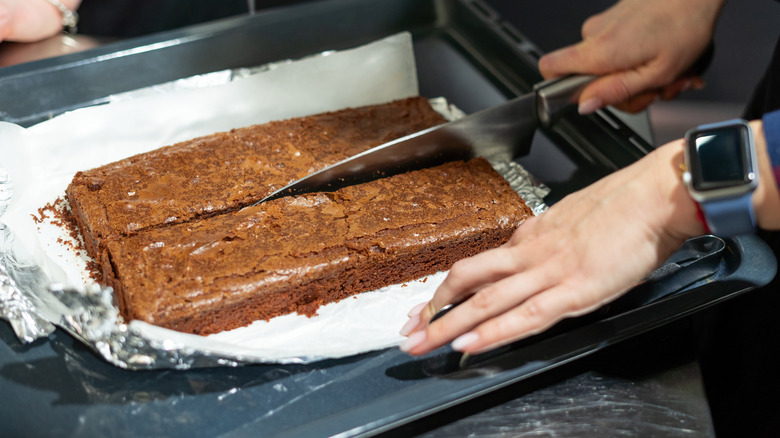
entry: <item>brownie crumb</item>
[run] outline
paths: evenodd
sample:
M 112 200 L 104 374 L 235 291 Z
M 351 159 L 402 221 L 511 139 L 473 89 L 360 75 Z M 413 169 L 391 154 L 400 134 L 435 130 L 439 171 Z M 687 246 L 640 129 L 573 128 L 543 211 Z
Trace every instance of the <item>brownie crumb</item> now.
M 98 263 L 91 259 L 88 259 L 86 265 L 87 271 L 89 275 L 90 279 L 96 282 L 101 282 L 102 278 L 100 267 Z
M 37 215 L 31 214 L 33 221 L 37 224 L 41 224 L 47 222 L 64 230 L 71 239 L 67 240 L 61 237 L 56 240 L 57 243 L 72 250 L 79 256 L 86 256 L 86 250 L 74 217 L 71 212 L 68 202 L 63 197 L 58 197 L 54 202 L 48 203 L 37 210 Z M 87 265 L 87 271 L 89 278 L 95 281 L 100 281 L 102 278 L 98 263 L 93 260 L 88 258 Z

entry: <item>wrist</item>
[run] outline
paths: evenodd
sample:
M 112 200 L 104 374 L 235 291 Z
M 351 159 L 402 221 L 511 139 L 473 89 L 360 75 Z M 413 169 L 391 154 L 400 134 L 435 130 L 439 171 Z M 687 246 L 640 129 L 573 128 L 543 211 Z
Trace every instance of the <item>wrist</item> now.
M 662 232 L 680 239 L 685 239 L 708 233 L 708 228 L 698 204 L 690 195 L 688 189 L 683 181 L 682 174 L 685 168 L 683 148 L 684 140 L 680 139 L 661 146 L 651 153 L 653 171 L 657 179 L 657 195 L 661 201 L 655 204 L 659 206 L 658 213 L 661 217 L 658 222 L 664 226 Z
M 689 189 L 680 177 L 681 169 L 685 169 L 683 148 L 685 144 L 685 140 L 679 140 L 660 147 L 652 153 L 655 163 L 654 170 L 659 176 L 659 192 L 670 200 L 668 209 L 661 212 L 666 215 L 660 221 L 668 227 L 665 232 L 682 237 L 690 237 L 707 232 L 707 223 L 701 215 L 700 205 L 693 198 Z M 744 202 L 751 204 L 757 227 L 765 229 L 780 229 L 780 196 L 766 139 L 761 119 L 749 123 L 755 149 L 755 171 L 758 175 L 756 187 Z M 728 213 L 728 210 L 716 210 L 707 200 L 710 215 Z M 780 158 L 780 129 L 778 129 L 775 147 L 779 148 L 777 154 Z M 719 226 L 725 226 L 727 230 L 734 224 L 718 222 Z M 738 196 L 724 202 L 740 202 Z M 672 175 L 676 169 L 678 175 Z

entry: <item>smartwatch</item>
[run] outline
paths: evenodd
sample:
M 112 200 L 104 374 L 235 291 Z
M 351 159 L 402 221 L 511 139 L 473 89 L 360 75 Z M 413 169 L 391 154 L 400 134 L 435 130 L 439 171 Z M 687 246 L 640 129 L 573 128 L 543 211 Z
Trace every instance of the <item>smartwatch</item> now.
M 684 150 L 685 168 L 683 180 L 691 196 L 699 205 L 711 233 L 721 237 L 729 237 L 755 232 L 755 217 L 751 197 L 758 184 L 758 173 L 755 147 L 751 130 L 746 120 L 736 119 L 717 123 L 702 125 L 688 131 L 685 136 L 685 146 Z

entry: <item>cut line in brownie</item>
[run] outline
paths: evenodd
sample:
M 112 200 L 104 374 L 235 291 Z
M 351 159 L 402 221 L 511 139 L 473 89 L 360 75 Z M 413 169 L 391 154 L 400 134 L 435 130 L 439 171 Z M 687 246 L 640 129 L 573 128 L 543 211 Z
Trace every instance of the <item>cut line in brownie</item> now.
M 115 289 L 122 314 L 127 320 L 136 319 L 180 331 L 205 335 L 239 327 L 294 311 L 311 317 L 319 306 L 356 294 L 407 281 L 448 269 L 456 261 L 505 243 L 519 224 L 533 214 L 520 197 L 483 158 L 466 162 L 459 161 L 344 188 L 332 193 L 318 193 L 282 198 L 202 220 L 141 231 L 117 241 L 109 241 L 103 266 L 105 278 Z
M 88 255 L 99 260 L 103 239 L 115 239 L 147 229 L 175 224 L 224 213 L 251 204 L 293 181 L 372 147 L 444 122 L 443 117 L 433 110 L 425 98 L 415 97 L 383 104 L 349 109 L 267 123 L 209 135 L 171 145 L 76 174 L 65 193 L 84 239 Z

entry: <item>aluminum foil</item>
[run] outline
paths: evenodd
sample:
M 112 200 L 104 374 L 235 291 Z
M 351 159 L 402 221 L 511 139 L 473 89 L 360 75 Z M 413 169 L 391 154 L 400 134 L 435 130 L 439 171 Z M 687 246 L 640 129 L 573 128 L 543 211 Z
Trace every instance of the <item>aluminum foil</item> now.
M 1 162 L 0 165 L 0 217 L 5 212 L 13 194 L 13 185 L 10 176 L 7 171 L 3 167 Z
M 245 334 L 228 332 L 206 337 L 175 332 L 138 321 L 124 322 L 114 305 L 112 289 L 93 284 L 66 285 L 61 281 L 68 276 L 52 275 L 58 271 L 50 266 L 52 258 L 29 252 L 19 243 L 18 231 L 28 235 L 30 230 L 14 230 L 0 222 L 0 317 L 9 321 L 20 342 L 29 342 L 48 336 L 57 326 L 66 331 L 91 348 L 108 362 L 120 367 L 134 370 L 171 368 L 184 369 L 197 367 L 234 366 L 250 363 L 304 363 L 389 347 L 398 344 L 396 339 L 383 340 L 340 350 L 336 353 L 323 352 L 277 351 L 281 347 L 264 345 L 242 345 L 240 340 L 257 339 L 251 328 Z M 287 61 L 250 69 L 231 70 L 207 74 L 112 97 L 112 101 L 142 99 L 151 95 L 168 93 L 176 90 L 206 88 L 269 71 L 295 61 Z M 378 291 L 361 294 L 360 300 L 345 300 L 337 304 L 335 322 L 347 311 L 357 315 L 368 312 L 367 307 L 379 307 L 384 315 L 388 299 L 404 292 L 410 301 L 431 293 L 445 274 L 441 273 L 409 284 L 394 285 L 393 295 Z M 548 190 L 516 163 L 490 159 L 493 165 L 523 197 L 537 215 L 546 209 L 543 199 Z M 0 164 L 0 217 L 14 200 L 11 177 Z M 463 114 L 441 97 L 431 101 L 435 109 L 452 121 Z M 310 330 L 318 332 L 326 331 L 316 326 L 320 319 L 327 320 L 327 311 L 322 311 L 310 321 L 293 321 L 292 324 L 311 326 Z M 411 54 L 411 41 L 408 35 L 391 37 L 406 45 Z M 412 305 L 400 300 L 393 303 L 405 313 Z M 325 52 L 314 57 L 330 57 L 336 52 Z M 391 330 L 396 333 L 400 325 L 393 322 Z
M 35 265 L 21 259 L 18 252 L 14 250 L 15 234 L 4 224 L 0 223 L 0 315 L 9 322 L 20 341 L 29 343 L 39 338 L 47 336 L 54 331 L 55 327 L 47 318 L 40 313 L 37 307 L 31 300 L 36 294 L 35 288 L 42 284 L 46 284 L 48 280 L 45 276 L 41 276 Z

